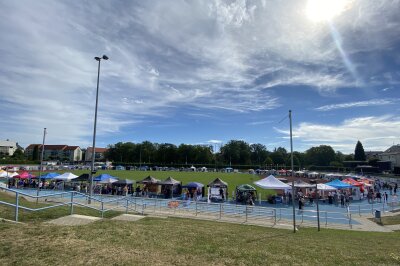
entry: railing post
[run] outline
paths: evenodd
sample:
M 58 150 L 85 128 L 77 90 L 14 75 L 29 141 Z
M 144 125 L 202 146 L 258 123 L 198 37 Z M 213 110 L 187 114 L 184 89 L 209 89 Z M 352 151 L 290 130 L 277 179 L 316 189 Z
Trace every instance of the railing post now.
M 126 199 L 126 215 L 128 212 L 128 199 Z
M 245 211 L 245 222 L 249 221 L 248 220 L 248 205 L 244 205 L 246 206 Z
M 371 207 L 372 205 L 371 209 L 371 213 L 374 214 L 373 209 L 374 203 L 372 199 L 372 203 Z
M 326 225 L 327 227 L 328 223 L 327 211 L 325 211 L 325 216 Z
M 352 230 L 351 218 L 351 214 L 350 212 L 349 221 L 349 225 Z
M 274 211 L 274 224 L 278 223 L 277 222 L 277 220 L 276 209 L 272 210 Z
M 195 202 L 195 216 L 197 216 L 198 209 L 198 205 L 196 200 Z
M 103 219 L 104 217 L 104 203 L 105 202 L 101 201 L 101 213 Z
M 74 202 L 74 192 L 71 192 L 71 202 L 70 211 L 70 215 L 72 215 L 74 210 L 73 206 Z
M 300 223 L 303 223 L 304 218 L 304 214 L 302 210 L 301 215 L 302 213 L 302 222 Z
M 220 207 L 219 218 L 221 221 L 222 217 L 222 204 L 221 202 Z
M 18 218 L 19 206 L 19 194 L 20 193 L 16 192 L 16 196 L 15 211 L 15 221 L 18 222 Z
M 359 211 L 359 216 L 361 216 L 361 205 L 358 205 Z
M 137 209 L 137 198 L 135 197 L 134 199 L 135 211 L 136 213 Z

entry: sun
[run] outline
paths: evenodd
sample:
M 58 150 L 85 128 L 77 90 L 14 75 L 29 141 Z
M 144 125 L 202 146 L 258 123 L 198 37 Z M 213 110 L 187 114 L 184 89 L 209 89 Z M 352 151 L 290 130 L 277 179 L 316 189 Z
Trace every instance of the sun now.
M 332 19 L 336 16 L 341 14 L 345 9 L 347 9 L 350 4 L 351 0 L 308 0 L 306 8 L 306 14 L 309 19 L 316 22 L 328 21 Z

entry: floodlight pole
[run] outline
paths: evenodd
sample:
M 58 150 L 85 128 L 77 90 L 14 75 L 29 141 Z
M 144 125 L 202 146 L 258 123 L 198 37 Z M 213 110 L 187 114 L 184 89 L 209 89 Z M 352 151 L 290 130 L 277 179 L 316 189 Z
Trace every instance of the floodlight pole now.
M 42 149 L 41 153 L 41 157 L 39 169 L 39 175 L 37 181 L 38 179 L 37 188 L 37 196 L 39 196 L 40 191 L 40 187 L 39 185 L 41 180 L 40 176 L 41 178 L 43 164 L 44 152 L 45 146 L 44 148 L 45 142 L 46 132 L 46 128 L 44 128 L 43 139 Z M 37 201 L 38 203 L 38 199 L 37 197 Z
M 319 184 L 316 184 L 316 192 L 315 190 L 316 199 L 317 215 L 317 221 L 318 227 L 318 231 L 320 231 L 320 220 L 319 205 L 319 200 L 318 187 L 317 185 Z
M 98 101 L 99 85 L 100 67 L 101 59 L 108 60 L 108 58 L 105 54 L 101 57 L 97 57 L 93 58 L 98 62 L 98 73 L 97 82 L 96 97 L 95 112 L 94 123 L 93 138 L 92 153 L 92 157 L 90 177 L 90 184 L 89 193 L 88 204 L 91 204 L 91 198 L 93 194 L 93 175 L 96 173 L 94 165 L 95 163 L 95 149 L 96 133 L 97 119 Z
M 294 177 L 294 169 L 293 152 L 293 148 L 292 129 L 292 113 L 290 109 L 289 111 L 290 129 L 290 138 L 291 156 L 291 168 L 292 186 L 292 194 L 293 220 L 293 232 L 296 233 L 296 224 L 295 207 L 295 196 Z

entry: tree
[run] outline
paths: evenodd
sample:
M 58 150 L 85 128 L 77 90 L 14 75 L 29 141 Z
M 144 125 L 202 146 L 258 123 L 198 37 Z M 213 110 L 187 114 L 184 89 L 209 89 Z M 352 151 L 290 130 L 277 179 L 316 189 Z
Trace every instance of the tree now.
M 354 160 L 357 161 L 365 161 L 366 159 L 366 157 L 362 143 L 359 141 L 358 141 L 355 148 Z
M 249 144 L 244 141 L 240 140 L 231 140 L 225 145 L 221 147 L 221 153 L 223 157 L 226 164 L 239 164 L 243 165 L 246 164 L 250 164 L 251 160 L 250 161 L 251 153 L 251 152 Z
M 331 162 L 335 160 L 335 152 L 331 146 L 323 145 L 318 146 L 320 147 L 313 147 L 307 150 L 306 153 L 306 158 L 308 165 L 326 166 L 330 165 Z
M 255 164 L 260 165 L 265 161 L 268 155 L 268 152 L 265 146 L 257 143 L 258 144 L 252 144 L 250 145 L 251 159 L 252 164 L 255 165 Z
M 13 156 L 12 154 L 12 158 L 13 158 L 17 160 L 24 160 L 25 158 L 24 152 L 19 148 L 14 152 Z

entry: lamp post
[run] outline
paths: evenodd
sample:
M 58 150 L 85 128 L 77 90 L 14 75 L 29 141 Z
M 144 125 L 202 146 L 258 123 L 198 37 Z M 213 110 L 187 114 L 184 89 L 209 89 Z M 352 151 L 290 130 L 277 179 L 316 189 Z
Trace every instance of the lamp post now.
M 96 132 L 97 120 L 98 100 L 99 86 L 100 66 L 101 60 L 108 60 L 109 58 L 105 55 L 101 56 L 103 57 L 97 57 L 93 58 L 98 62 L 98 73 L 97 82 L 96 99 L 95 110 L 94 125 L 93 136 L 92 155 L 91 169 L 90 178 L 90 182 L 89 197 L 88 202 L 90 205 L 91 201 L 91 198 L 93 194 L 93 176 L 96 172 L 94 167 L 95 159 L 95 148 Z
M 46 128 L 44 128 L 43 139 L 42 149 L 41 153 L 41 157 L 39 169 L 39 173 L 37 187 L 37 196 L 39 196 L 40 191 L 40 187 L 39 185 L 41 181 L 41 177 L 43 165 L 44 149 L 46 148 L 44 147 L 45 143 L 46 132 Z M 38 197 L 37 200 L 38 202 Z
M 293 148 L 292 129 L 292 114 L 291 110 L 289 110 L 290 128 L 290 138 L 291 156 L 291 169 L 292 187 L 292 198 L 293 216 L 293 232 L 296 233 L 296 223 L 295 206 L 295 192 L 294 181 L 294 177 L 293 152 Z

